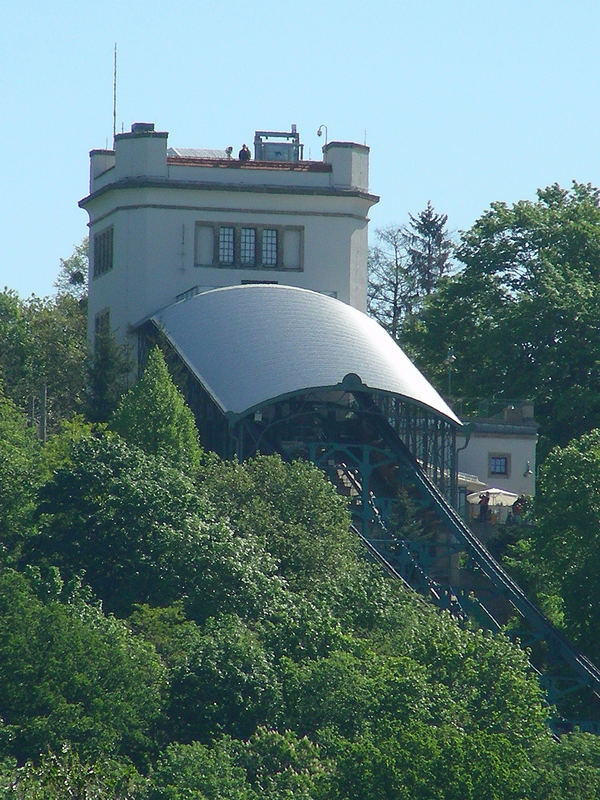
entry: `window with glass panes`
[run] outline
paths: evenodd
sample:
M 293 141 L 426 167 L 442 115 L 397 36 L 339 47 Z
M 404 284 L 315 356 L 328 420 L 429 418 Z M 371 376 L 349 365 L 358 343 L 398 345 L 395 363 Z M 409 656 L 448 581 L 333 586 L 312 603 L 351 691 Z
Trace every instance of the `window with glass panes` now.
M 263 266 L 276 266 L 278 262 L 278 254 L 277 250 L 278 240 L 278 231 L 275 229 L 264 229 L 262 235 L 262 262 Z
M 234 227 L 224 226 L 219 227 L 218 252 L 219 264 L 234 264 L 234 245 L 235 241 L 234 232 Z
M 303 270 L 302 260 L 303 230 L 300 226 L 274 226 L 264 227 L 259 225 L 227 224 L 204 222 L 196 222 L 194 266 L 206 266 L 217 265 L 223 267 L 277 270 Z
M 507 456 L 490 456 L 490 473 L 497 475 L 506 475 L 508 472 L 508 460 Z
M 93 243 L 93 276 L 96 277 L 105 273 L 112 269 L 113 265 L 113 226 L 94 236 Z
M 240 238 L 240 264 L 243 266 L 254 266 L 256 263 L 256 228 L 242 228 Z

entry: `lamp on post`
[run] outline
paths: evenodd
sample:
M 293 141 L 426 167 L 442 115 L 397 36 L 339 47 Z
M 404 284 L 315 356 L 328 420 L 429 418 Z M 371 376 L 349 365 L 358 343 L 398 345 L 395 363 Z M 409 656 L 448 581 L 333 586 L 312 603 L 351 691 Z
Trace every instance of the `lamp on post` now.
M 321 137 L 323 133 L 323 128 L 325 132 L 325 145 L 327 145 L 328 139 L 328 130 L 327 125 L 323 124 L 321 125 L 320 125 L 317 131 L 317 136 Z
M 456 357 L 454 354 L 454 347 L 449 347 L 448 353 L 445 362 L 447 366 L 448 370 L 448 398 L 450 398 L 452 394 L 452 364 L 456 361 Z

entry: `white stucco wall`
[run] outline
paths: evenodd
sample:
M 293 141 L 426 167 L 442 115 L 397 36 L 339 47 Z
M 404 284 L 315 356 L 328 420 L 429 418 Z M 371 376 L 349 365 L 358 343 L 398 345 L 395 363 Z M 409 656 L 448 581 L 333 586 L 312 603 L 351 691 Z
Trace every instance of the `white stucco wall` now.
M 457 435 L 458 459 L 458 468 L 460 472 L 476 476 L 490 488 L 500 488 L 519 494 L 535 495 L 536 448 L 537 436 L 535 435 L 505 433 L 501 435 L 473 433 L 466 448 L 460 451 L 466 439 L 461 434 Z M 489 468 L 491 455 L 506 455 L 509 459 L 509 470 L 507 475 L 492 474 Z M 528 464 L 531 473 L 526 475 Z

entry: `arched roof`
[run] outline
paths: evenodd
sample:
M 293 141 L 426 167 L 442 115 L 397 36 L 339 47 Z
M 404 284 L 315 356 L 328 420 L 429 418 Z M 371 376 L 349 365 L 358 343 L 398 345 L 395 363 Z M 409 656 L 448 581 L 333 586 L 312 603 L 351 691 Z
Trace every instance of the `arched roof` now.
M 395 394 L 429 408 L 454 423 L 461 423 L 442 398 L 382 327 L 371 318 L 345 303 L 308 290 L 279 285 L 260 285 L 256 284 L 215 289 L 171 305 L 152 317 L 185 362 L 223 411 L 239 415 L 276 398 L 308 389 L 339 386 L 347 375 L 355 373 L 367 387 Z

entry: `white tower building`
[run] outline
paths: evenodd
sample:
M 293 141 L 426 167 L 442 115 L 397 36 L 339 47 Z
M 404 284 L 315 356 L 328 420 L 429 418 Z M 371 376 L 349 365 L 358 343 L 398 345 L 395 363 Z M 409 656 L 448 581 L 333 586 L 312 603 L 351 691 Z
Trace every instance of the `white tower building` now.
M 254 139 L 255 157 L 244 161 L 232 156 L 232 150 L 212 151 L 168 148 L 168 133 L 155 131 L 152 123 L 135 123 L 130 132 L 116 135 L 113 150 L 91 150 L 90 193 L 78 204 L 89 213 L 90 243 L 89 309 L 88 335 L 91 345 L 97 326 L 109 326 L 118 340 L 137 350 L 135 331 L 139 324 L 161 309 L 185 298 L 213 288 L 250 283 L 276 283 L 310 289 L 334 297 L 364 312 L 366 307 L 368 242 L 367 238 L 368 210 L 380 199 L 368 192 L 369 147 L 351 142 L 330 142 L 323 147 L 323 161 L 304 161 L 295 125 L 290 132 L 257 132 Z

